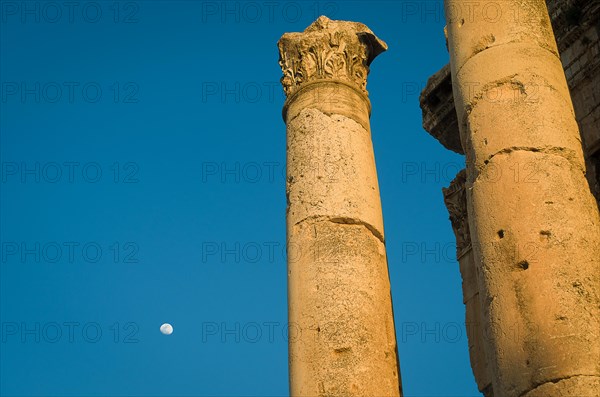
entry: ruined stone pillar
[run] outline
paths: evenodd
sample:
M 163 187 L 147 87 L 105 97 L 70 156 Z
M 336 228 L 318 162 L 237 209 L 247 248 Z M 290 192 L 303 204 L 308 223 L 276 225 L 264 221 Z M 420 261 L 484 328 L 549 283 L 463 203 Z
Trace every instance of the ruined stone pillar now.
M 285 33 L 279 41 L 280 62 L 283 72 L 282 82 L 287 98 L 282 113 L 287 126 L 287 182 L 288 286 L 290 333 L 290 387 L 292 396 L 399 396 L 401 392 L 380 197 L 369 123 L 370 105 L 366 88 L 366 79 L 372 60 L 387 48 L 364 24 L 319 18 L 302 33 Z
M 457 175 L 448 188 L 443 188 L 444 200 L 449 213 L 456 240 L 456 254 L 462 279 L 463 302 L 465 306 L 465 321 L 471 366 L 479 391 L 486 397 L 493 397 L 492 379 L 485 349 L 485 335 L 482 325 L 482 314 L 479 290 L 480 267 L 475 259 L 469 230 L 465 184 L 466 173 L 463 168 Z
M 481 265 L 479 288 L 485 332 L 486 354 L 491 370 L 494 395 L 527 397 L 578 396 L 597 396 L 600 391 L 600 219 L 597 206 L 585 178 L 585 168 L 580 135 L 544 0 L 474 2 L 457 0 L 445 0 L 454 95 L 462 143 L 467 157 L 467 205 L 471 238 L 476 261 Z

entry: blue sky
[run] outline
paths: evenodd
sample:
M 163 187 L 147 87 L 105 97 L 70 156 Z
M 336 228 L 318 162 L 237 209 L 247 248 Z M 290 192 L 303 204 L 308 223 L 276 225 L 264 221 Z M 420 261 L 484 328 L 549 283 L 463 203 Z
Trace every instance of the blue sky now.
M 2 166 L 0 225 L 2 252 L 0 267 L 0 394 L 15 396 L 277 396 L 288 394 L 285 229 L 285 126 L 280 115 L 283 103 L 276 42 L 284 32 L 303 30 L 322 13 L 331 18 L 365 22 L 390 48 L 373 62 L 368 84 L 373 110 L 371 122 L 382 200 L 401 370 L 405 396 L 478 396 L 469 365 L 459 269 L 454 257 L 454 239 L 441 193 L 464 163 L 463 157 L 447 151 L 422 129 L 418 95 L 429 76 L 448 62 L 443 33 L 442 1 L 207 2 L 203 1 L 43 2 L 0 2 L 0 150 Z M 162 335 L 158 328 L 167 321 L 176 329 L 171 336 Z

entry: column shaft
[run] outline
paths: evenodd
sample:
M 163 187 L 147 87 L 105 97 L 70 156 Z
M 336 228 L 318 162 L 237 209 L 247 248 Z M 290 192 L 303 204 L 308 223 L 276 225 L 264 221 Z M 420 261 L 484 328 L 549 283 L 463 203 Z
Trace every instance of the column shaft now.
M 463 147 L 467 156 L 467 195 L 470 229 L 476 261 L 481 263 L 480 291 L 488 356 L 492 373 L 494 394 L 500 396 L 597 396 L 600 391 L 600 219 L 597 207 L 586 180 L 581 141 L 568 89 L 544 0 L 474 2 L 458 0 L 445 0 L 455 102 Z
M 370 105 L 365 88 L 368 67 L 372 59 L 387 47 L 366 26 L 357 23 L 334 21 L 321 17 L 302 33 L 286 33 L 279 42 L 280 61 L 284 74 L 282 81 L 288 98 L 284 107 L 284 117 L 287 127 L 287 172 L 288 291 L 290 329 L 295 331 L 290 338 L 290 387 L 292 396 L 400 396 L 400 387 L 395 336 L 379 191 L 369 124 Z

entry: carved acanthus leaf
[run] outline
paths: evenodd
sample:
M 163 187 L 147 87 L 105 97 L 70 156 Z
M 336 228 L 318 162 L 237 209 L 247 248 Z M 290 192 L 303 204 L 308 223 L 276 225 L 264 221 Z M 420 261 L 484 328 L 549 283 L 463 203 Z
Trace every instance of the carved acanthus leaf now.
M 283 72 L 281 82 L 287 96 L 292 94 L 304 83 L 320 79 L 326 79 L 337 80 L 353 84 L 359 89 L 366 93 L 366 79 L 369 72 L 369 65 L 376 56 L 387 49 L 387 45 L 379 39 L 364 25 L 360 23 L 341 21 L 334 21 L 322 16 L 302 33 L 285 33 L 278 43 L 280 57 L 279 62 Z

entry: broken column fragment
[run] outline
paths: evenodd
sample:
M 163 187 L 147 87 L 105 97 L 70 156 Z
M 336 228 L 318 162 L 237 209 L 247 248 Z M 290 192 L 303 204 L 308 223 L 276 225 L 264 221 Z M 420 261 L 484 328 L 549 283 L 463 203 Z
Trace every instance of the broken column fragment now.
M 463 168 L 457 175 L 448 188 L 443 188 L 444 200 L 449 213 L 452 226 L 456 239 L 456 253 L 462 280 L 463 302 L 465 306 L 465 321 L 471 366 L 479 390 L 486 397 L 493 397 L 492 379 L 485 348 L 485 335 L 482 320 L 482 308 L 479 291 L 480 267 L 475 259 L 471 242 L 467 212 L 467 196 L 465 187 L 466 179 L 466 172 Z

